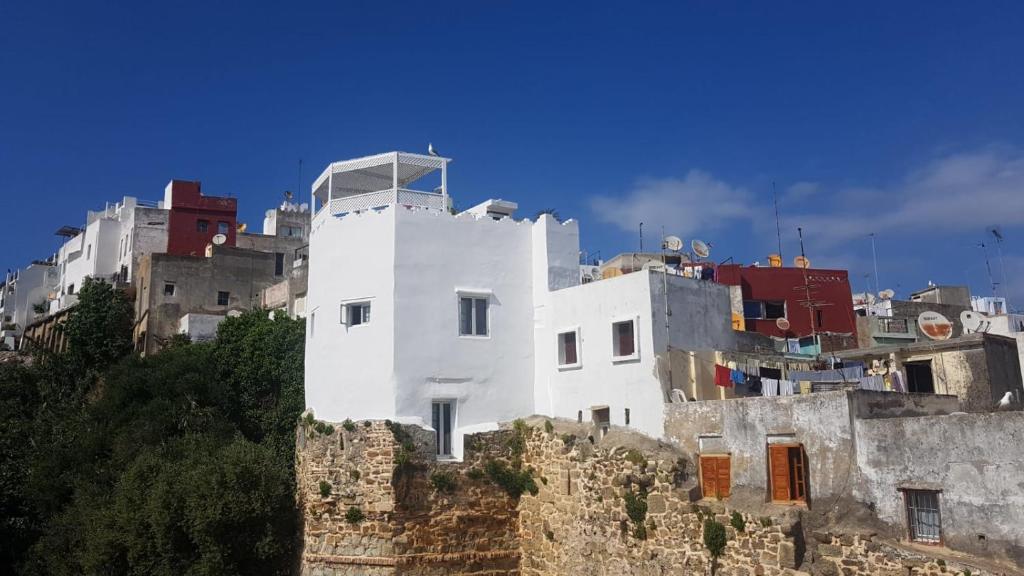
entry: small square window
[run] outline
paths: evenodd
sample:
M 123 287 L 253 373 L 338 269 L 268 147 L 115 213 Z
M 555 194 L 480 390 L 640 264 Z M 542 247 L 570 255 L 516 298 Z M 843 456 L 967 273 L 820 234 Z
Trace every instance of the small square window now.
M 579 334 L 577 330 L 573 330 L 559 333 L 557 342 L 558 348 L 558 364 L 559 368 L 576 367 L 580 365 L 579 354 Z
M 230 225 L 228 222 L 220 221 L 218 224 L 218 233 L 221 234 L 227 235 L 230 227 Z
M 222 306 L 228 306 L 230 298 L 230 293 L 227 291 L 218 291 L 217 296 L 217 305 Z
M 770 320 L 785 317 L 786 308 L 785 301 L 766 301 L 764 304 L 764 318 Z
M 459 323 L 461 336 L 488 336 L 488 305 L 489 301 L 488 297 L 463 296 L 459 300 Z
M 163 292 L 164 296 L 175 296 L 175 284 L 170 282 L 164 284 L 164 288 Z
M 634 359 L 637 355 L 635 320 L 630 320 L 620 321 L 612 323 L 613 351 L 613 355 L 615 360 Z
M 762 302 L 757 300 L 747 300 L 743 302 L 744 319 L 763 319 L 765 315 Z
M 358 326 L 370 323 L 370 312 L 371 306 L 370 302 L 359 302 L 357 303 L 342 304 L 342 323 L 350 326 Z
M 196 221 L 196 228 L 197 232 L 204 233 L 208 231 L 209 225 L 209 221 L 200 219 Z

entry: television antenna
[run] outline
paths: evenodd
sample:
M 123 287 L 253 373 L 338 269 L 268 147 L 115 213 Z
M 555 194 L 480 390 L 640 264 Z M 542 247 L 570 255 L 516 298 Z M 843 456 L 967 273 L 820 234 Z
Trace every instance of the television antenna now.
M 991 226 L 988 230 L 990 234 L 994 237 L 995 241 L 1003 279 L 1003 289 L 1007 312 L 1011 311 L 1008 296 L 1009 291 L 1006 270 L 1003 258 L 1001 247 L 1004 240 L 1004 237 L 999 226 Z

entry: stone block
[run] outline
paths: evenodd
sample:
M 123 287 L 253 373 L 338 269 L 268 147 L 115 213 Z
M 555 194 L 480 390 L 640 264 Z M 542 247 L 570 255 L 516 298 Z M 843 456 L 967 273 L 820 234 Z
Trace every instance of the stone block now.
M 795 545 L 791 542 L 780 542 L 778 548 L 778 559 L 780 567 L 793 569 L 797 567 L 796 562 L 796 550 Z
M 821 556 L 830 557 L 842 557 L 843 553 L 841 547 L 829 544 L 822 544 L 817 547 L 818 552 Z

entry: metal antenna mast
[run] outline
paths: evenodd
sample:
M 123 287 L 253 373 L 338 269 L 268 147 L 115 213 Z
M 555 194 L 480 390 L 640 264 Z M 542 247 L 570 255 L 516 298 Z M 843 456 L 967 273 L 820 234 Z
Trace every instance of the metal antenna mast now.
M 781 234 L 779 214 L 777 194 L 776 191 L 775 181 L 772 181 L 772 187 L 773 197 L 775 212 L 775 216 L 777 228 L 777 232 L 778 250 L 780 260 L 784 259 L 783 258 L 781 240 Z
M 878 272 L 877 261 L 877 257 L 875 241 L 875 233 L 873 232 L 869 234 L 871 241 L 873 258 L 874 272 L 875 288 L 876 294 L 880 289 Z

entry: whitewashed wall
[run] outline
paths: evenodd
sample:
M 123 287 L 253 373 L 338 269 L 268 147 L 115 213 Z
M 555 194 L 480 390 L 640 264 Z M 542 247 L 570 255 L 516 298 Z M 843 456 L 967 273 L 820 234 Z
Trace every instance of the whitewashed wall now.
M 339 421 L 349 418 L 395 418 L 394 339 L 395 213 L 393 209 L 335 217 L 322 212 L 313 223 L 310 240 L 310 261 L 306 304 L 307 328 L 305 371 L 306 405 L 314 410 L 318 418 Z M 371 299 L 371 322 L 367 325 L 349 328 L 341 323 L 340 306 L 344 300 Z

